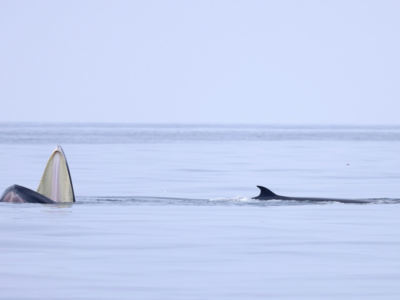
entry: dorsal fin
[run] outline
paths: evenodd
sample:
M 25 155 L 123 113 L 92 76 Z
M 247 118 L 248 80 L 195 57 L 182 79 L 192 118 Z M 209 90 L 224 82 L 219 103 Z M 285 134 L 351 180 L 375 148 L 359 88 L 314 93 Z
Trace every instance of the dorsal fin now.
M 272 197 L 277 196 L 277 195 L 268 189 L 262 186 L 257 186 L 260 190 L 260 195 L 256 198 L 267 197 Z

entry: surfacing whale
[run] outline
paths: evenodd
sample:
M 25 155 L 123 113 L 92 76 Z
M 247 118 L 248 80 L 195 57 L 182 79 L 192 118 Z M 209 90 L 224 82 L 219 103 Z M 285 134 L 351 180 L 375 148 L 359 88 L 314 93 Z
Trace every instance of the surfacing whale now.
M 324 202 L 328 201 L 331 202 L 350 203 L 354 203 L 361 204 L 370 203 L 373 201 L 367 200 L 345 199 L 326 198 L 304 197 L 299 197 L 281 196 L 274 193 L 268 189 L 262 186 L 257 186 L 260 190 L 260 195 L 256 197 L 251 198 L 253 199 L 264 200 L 294 200 L 299 201 L 320 202 Z
M 51 155 L 46 166 L 37 190 L 37 192 L 25 187 L 14 184 L 6 189 L 0 198 L 0 202 L 25 203 L 43 203 L 47 204 L 62 203 L 75 202 L 74 192 L 68 164 L 64 153 L 61 146 L 57 146 Z

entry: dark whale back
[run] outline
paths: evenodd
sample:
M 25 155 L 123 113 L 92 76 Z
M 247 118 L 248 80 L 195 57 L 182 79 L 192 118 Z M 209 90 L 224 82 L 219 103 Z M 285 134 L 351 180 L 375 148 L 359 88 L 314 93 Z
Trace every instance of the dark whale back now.
M 298 201 L 317 202 L 327 202 L 327 201 L 331 202 L 352 203 L 356 203 L 360 204 L 365 203 L 370 203 L 373 201 L 369 200 L 345 199 L 327 198 L 303 197 L 294 197 L 277 195 L 270 190 L 262 186 L 257 186 L 260 190 L 260 195 L 256 197 L 252 198 L 254 199 L 265 200 L 273 200 L 271 199 L 280 200 L 294 200 Z

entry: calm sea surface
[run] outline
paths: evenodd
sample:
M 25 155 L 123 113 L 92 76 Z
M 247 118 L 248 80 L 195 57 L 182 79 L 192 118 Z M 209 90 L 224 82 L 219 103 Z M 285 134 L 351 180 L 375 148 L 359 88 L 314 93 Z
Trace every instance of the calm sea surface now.
M 15 183 L 36 189 L 48 159 L 56 145 L 62 145 L 68 160 L 77 199 L 76 204 L 63 206 L 0 203 L 0 299 L 324 299 L 400 299 L 400 126 L 283 126 L 261 125 L 185 125 L 0 123 L 0 191 Z M 372 199 L 375 203 L 365 205 L 330 203 L 301 203 L 294 201 L 261 201 L 250 199 L 260 193 L 255 185 L 264 185 L 276 193 L 289 196 Z

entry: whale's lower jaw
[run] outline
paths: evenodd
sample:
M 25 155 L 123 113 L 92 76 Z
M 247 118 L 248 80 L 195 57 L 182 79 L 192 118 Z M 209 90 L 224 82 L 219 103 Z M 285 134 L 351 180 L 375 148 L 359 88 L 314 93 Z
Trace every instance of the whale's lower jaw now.
M 56 203 L 56 202 L 41 194 L 29 189 L 25 187 L 14 184 L 6 189 L 2 195 L 0 199 L 0 202 L 17 203 L 33 203 L 52 204 Z
M 38 187 L 37 192 L 51 199 L 56 202 L 75 202 L 75 198 L 74 193 L 72 182 L 66 158 L 61 146 L 57 146 L 51 155 L 43 173 L 41 180 Z

